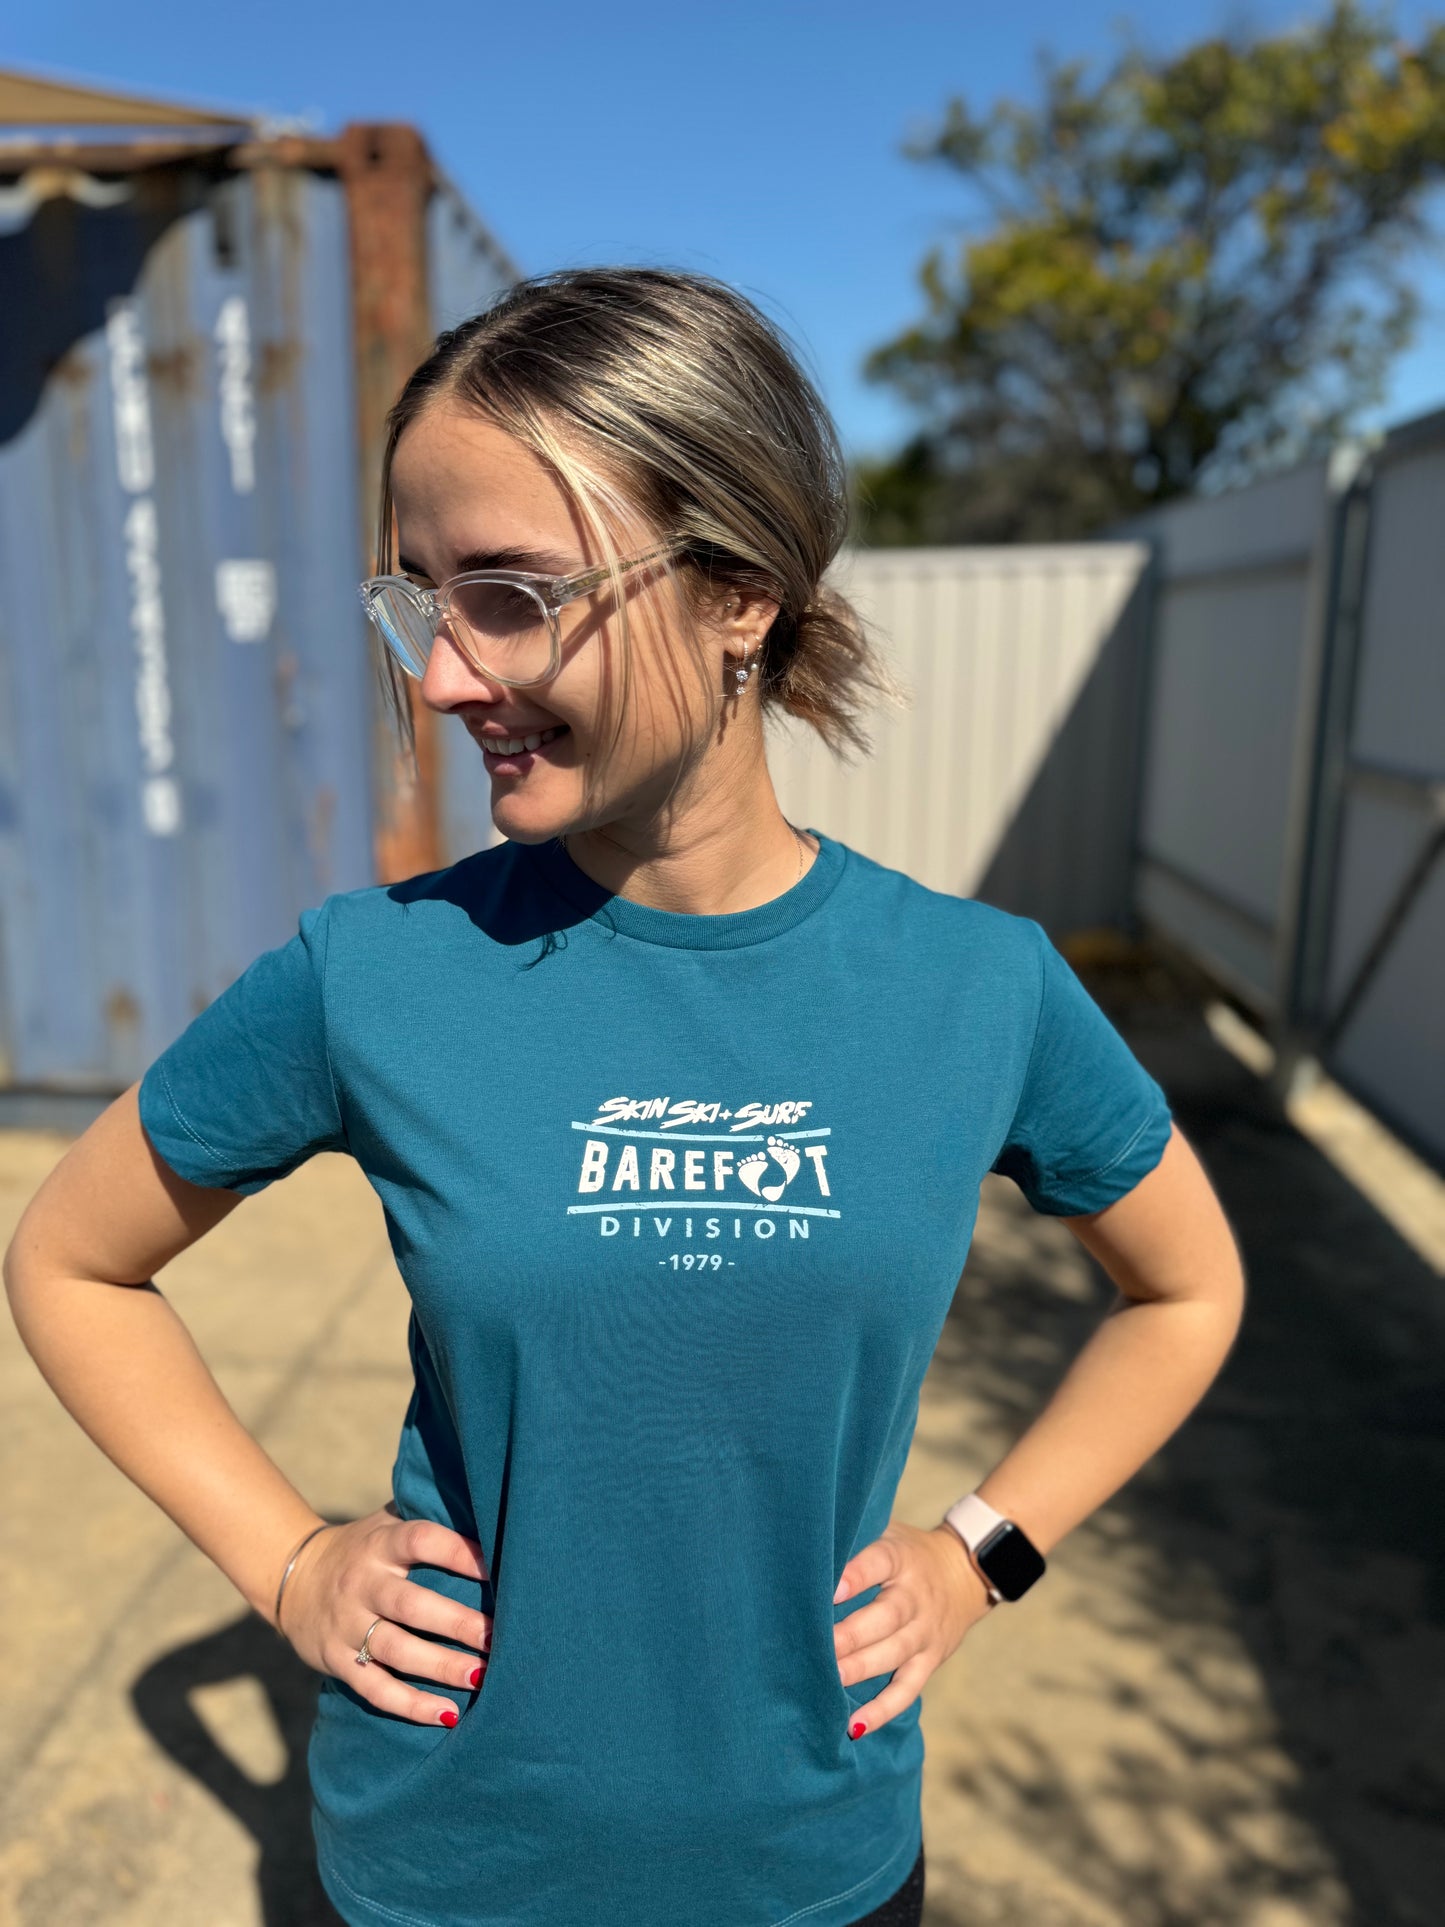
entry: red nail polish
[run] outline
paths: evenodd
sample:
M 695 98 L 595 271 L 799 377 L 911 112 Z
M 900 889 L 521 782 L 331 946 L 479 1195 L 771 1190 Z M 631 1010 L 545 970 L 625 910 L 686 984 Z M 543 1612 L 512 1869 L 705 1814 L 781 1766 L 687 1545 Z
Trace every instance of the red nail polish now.
M 472 1687 L 476 1687 L 481 1683 L 483 1668 L 480 1666 L 474 1669 L 470 1675 L 470 1683 Z
M 455 1726 L 458 1722 L 458 1713 L 453 1709 L 448 1707 L 442 1711 L 439 1717 L 441 1723 L 450 1728 Z
M 849 1727 L 850 1738 L 856 1740 L 867 1730 L 865 1721 L 856 1720 Z

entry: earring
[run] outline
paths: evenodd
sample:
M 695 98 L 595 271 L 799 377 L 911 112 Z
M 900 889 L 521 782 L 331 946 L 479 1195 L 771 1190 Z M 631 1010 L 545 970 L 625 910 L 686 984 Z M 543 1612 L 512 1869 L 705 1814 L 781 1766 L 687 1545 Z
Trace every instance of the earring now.
M 736 686 L 731 693 L 735 696 L 739 696 L 749 679 L 753 665 L 745 658 L 743 663 L 735 671 Z

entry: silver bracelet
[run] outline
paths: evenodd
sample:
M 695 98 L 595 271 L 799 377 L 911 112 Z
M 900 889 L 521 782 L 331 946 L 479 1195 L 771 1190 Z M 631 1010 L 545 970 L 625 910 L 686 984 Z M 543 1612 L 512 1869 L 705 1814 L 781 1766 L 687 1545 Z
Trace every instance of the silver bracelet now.
M 280 1615 L 282 1598 L 290 1575 L 301 1552 L 310 1541 L 321 1532 L 332 1528 L 333 1522 L 324 1522 L 307 1533 L 293 1550 L 282 1574 L 277 1591 L 273 1616 L 275 1629 L 280 1637 L 285 1638 L 281 1628 Z

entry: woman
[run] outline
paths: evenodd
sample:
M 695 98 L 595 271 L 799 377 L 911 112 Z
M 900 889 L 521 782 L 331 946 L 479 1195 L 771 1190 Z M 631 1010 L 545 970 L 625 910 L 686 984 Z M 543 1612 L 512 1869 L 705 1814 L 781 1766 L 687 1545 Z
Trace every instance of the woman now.
M 363 586 L 402 717 L 405 675 L 476 740 L 505 842 L 432 874 L 328 897 L 286 945 L 259 958 L 72 1147 L 29 1206 L 6 1262 L 7 1287 L 25 1342 L 72 1413 L 323 1676 L 309 1758 L 321 1876 L 347 1922 L 462 1927 L 834 1927 L 919 1921 L 922 1893 L 920 1688 L 980 1620 L 1037 1580 L 1050 1548 L 1120 1486 L 1181 1422 L 1216 1373 L 1236 1331 L 1243 1285 L 1229 1226 L 1163 1098 L 1036 923 L 930 890 L 783 816 L 767 772 L 764 715 L 785 709 L 845 749 L 887 681 L 853 612 L 821 583 L 846 531 L 845 477 L 831 421 L 783 338 L 740 294 L 708 277 L 643 268 L 566 271 L 521 284 L 440 341 L 395 404 L 383 480 L 378 575 Z M 328 1526 L 232 1415 L 150 1275 L 251 1195 L 323 1148 L 350 1153 L 376 1189 L 411 1300 L 414 1380 L 388 1507 Z M 985 1171 L 1010 1174 L 1038 1210 L 1062 1215 L 1122 1294 L 1042 1414 L 985 1481 L 929 1530 L 889 1520 L 926 1370 L 967 1251 Z

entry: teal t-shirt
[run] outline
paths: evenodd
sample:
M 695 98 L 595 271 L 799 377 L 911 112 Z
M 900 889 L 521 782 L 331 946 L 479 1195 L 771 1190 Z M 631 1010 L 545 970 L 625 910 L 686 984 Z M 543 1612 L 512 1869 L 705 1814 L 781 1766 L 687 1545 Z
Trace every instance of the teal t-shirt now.
M 609 896 L 554 843 L 494 846 L 436 873 L 332 896 L 301 916 L 298 936 L 255 961 L 148 1069 L 139 1092 L 142 1122 L 161 1157 L 190 1181 L 254 1193 L 321 1149 L 350 1153 L 375 1189 L 412 1303 L 408 1340 L 416 1379 L 392 1474 L 396 1508 L 479 1538 L 489 1582 L 417 1567 L 413 1579 L 494 1615 L 491 1664 L 475 1693 L 440 1687 L 463 1708 L 453 1730 L 378 1713 L 342 1679 L 322 1677 L 309 1758 L 320 1873 L 343 1918 L 380 1927 L 845 1927 L 901 1886 L 921 1844 L 919 1703 L 855 1743 L 847 1720 L 889 1677 L 841 1685 L 833 1625 L 877 1594 L 831 1602 L 844 1563 L 888 1525 L 925 1375 L 969 1248 L 984 1173 L 1003 1171 L 1047 1214 L 1096 1212 L 1127 1192 L 1158 1162 L 1171 1128 L 1167 1102 L 1037 923 L 931 890 L 822 834 L 815 862 L 781 897 L 741 913 L 688 916 Z

